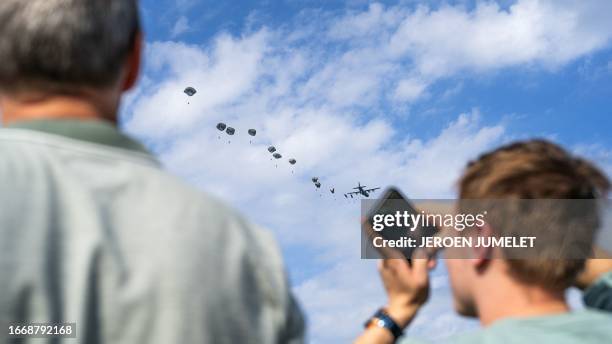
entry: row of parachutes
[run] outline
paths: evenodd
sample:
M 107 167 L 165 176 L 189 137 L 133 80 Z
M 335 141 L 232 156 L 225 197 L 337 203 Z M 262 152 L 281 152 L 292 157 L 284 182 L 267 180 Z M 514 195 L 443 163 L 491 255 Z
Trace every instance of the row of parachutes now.
M 228 136 L 234 136 L 236 132 L 236 129 L 227 125 L 227 124 L 221 122 L 216 125 L 217 130 L 221 132 L 225 132 Z M 274 159 L 281 159 L 284 157 L 277 150 L 277 148 L 273 146 L 269 146 L 267 149 Z M 247 132 L 250 137 L 256 137 L 257 133 L 257 129 L 249 129 Z M 297 159 L 291 158 L 287 160 L 291 165 L 295 165 L 297 163 Z
M 235 135 L 237 131 L 236 129 L 232 127 L 227 125 L 226 123 L 221 122 L 216 125 L 216 129 L 221 133 L 225 133 L 227 135 L 231 137 Z M 279 152 L 275 146 L 269 146 L 267 149 L 273 159 L 279 160 L 283 158 L 282 154 Z M 194 96 L 197 92 L 196 88 L 191 87 L 187 87 L 183 92 L 190 97 Z M 318 177 L 313 177 L 312 180 L 313 184 L 317 189 L 321 189 L 322 185 Z M 252 137 L 257 137 L 257 129 L 248 129 L 247 134 Z M 288 159 L 289 164 L 293 165 L 297 165 L 297 160 L 293 158 Z M 335 189 L 334 188 L 330 189 L 330 194 L 335 194 Z M 231 140 L 228 142 L 231 143 Z M 221 138 L 221 136 L 218 137 Z M 252 143 L 252 141 L 249 142 Z

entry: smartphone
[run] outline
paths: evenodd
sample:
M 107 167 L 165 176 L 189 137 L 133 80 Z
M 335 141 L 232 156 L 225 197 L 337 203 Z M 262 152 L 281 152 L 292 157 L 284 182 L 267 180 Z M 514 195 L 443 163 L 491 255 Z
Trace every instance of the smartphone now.
M 435 234 L 435 228 L 428 228 L 422 227 L 417 224 L 416 228 L 412 228 L 397 226 L 385 226 L 385 228 L 379 231 L 374 230 L 376 223 L 381 221 L 375 221 L 375 215 L 380 219 L 381 216 L 390 215 L 395 216 L 398 211 L 402 214 L 412 214 L 416 215 L 421 214 L 401 191 L 395 187 L 389 187 L 366 213 L 363 229 L 366 237 L 368 241 L 369 249 L 373 249 L 384 258 L 393 258 L 402 257 L 410 261 L 414 251 L 420 242 L 423 236 L 431 236 Z M 385 240 L 397 242 L 400 241 L 406 242 L 408 238 L 413 238 L 416 245 L 411 246 L 389 248 L 387 247 L 383 249 L 374 247 L 373 242 L 377 236 Z

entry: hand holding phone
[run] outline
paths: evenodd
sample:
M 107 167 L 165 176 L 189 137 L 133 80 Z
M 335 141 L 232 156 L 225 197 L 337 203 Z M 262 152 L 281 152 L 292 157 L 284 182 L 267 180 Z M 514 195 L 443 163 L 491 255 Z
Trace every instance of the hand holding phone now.
M 413 205 L 402 193 L 397 187 L 389 187 L 383 194 L 383 195 L 367 212 L 362 225 L 367 246 L 364 248 L 367 250 L 374 250 L 384 258 L 402 258 L 410 261 L 416 248 L 420 244 L 422 236 L 433 236 L 436 232 L 435 228 L 421 226 L 417 223 L 412 223 L 413 227 L 409 226 L 411 215 L 416 216 L 421 214 Z M 390 242 L 404 244 L 405 246 L 396 245 L 395 247 L 383 246 L 385 247 L 375 246 L 375 244 L 386 243 Z M 385 219 L 390 220 L 393 218 L 398 224 L 407 226 L 387 226 L 394 221 L 385 221 Z M 414 245 L 407 245 L 410 241 Z M 373 251 L 366 251 L 370 253 Z

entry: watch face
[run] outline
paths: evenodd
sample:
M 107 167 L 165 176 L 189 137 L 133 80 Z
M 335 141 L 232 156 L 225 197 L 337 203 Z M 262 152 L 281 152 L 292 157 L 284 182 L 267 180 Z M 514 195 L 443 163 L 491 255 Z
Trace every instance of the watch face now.
M 381 327 L 382 328 L 386 327 L 386 324 L 384 320 L 380 319 L 378 319 L 377 322 L 377 326 Z

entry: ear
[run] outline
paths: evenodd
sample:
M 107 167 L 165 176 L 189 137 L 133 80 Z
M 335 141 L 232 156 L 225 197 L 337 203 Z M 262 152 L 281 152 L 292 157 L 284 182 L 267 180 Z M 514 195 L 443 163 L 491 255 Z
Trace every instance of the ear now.
M 136 36 L 134 41 L 134 45 L 132 51 L 129 55 L 127 60 L 126 71 L 126 76 L 123 82 L 122 91 L 125 92 L 129 90 L 134 87 L 138 79 L 140 73 L 143 44 L 143 37 L 142 32 L 138 32 Z
M 489 246 L 490 247 L 482 247 L 481 245 L 482 241 L 486 241 L 493 236 L 493 231 L 489 224 L 485 222 L 484 226 L 476 227 L 477 233 L 474 238 L 476 241 L 472 249 L 474 254 L 473 263 L 477 270 L 482 271 L 488 264 L 492 256 L 493 252 L 493 248 Z

